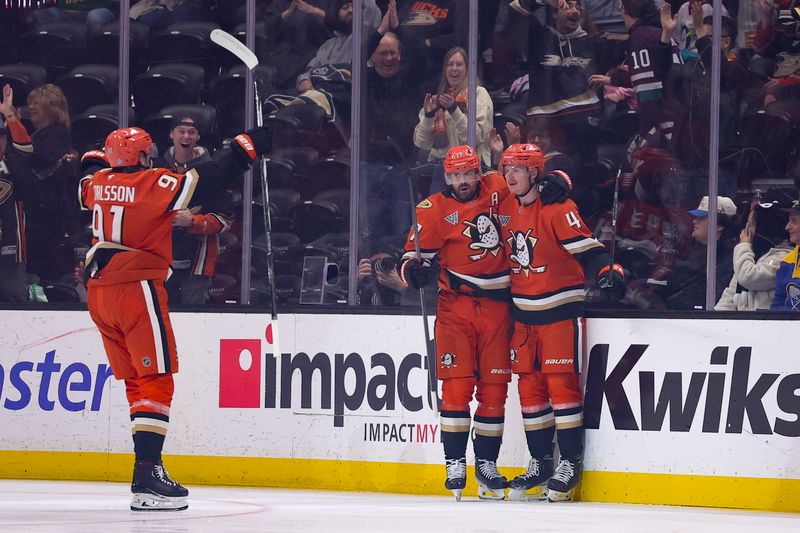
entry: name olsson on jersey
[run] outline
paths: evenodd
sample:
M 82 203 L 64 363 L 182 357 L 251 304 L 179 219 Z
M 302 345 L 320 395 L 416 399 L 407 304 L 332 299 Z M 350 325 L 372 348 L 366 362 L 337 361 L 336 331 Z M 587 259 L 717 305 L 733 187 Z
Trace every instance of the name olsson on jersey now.
M 133 203 L 135 199 L 135 188 L 133 187 L 120 185 L 93 185 L 95 201 L 100 201 L 126 203 Z

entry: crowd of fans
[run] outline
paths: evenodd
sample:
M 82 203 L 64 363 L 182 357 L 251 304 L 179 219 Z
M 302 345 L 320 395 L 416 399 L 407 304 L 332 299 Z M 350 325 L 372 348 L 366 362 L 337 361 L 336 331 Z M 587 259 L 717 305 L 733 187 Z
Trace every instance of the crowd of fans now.
M 361 58 L 353 58 L 353 2 L 342 0 L 268 0 L 256 2 L 256 52 L 261 62 L 255 74 L 274 135 L 268 166 L 270 206 L 261 204 L 258 171 L 254 179 L 252 302 L 266 301 L 263 208 L 271 212 L 280 303 L 301 302 L 303 259 L 319 255 L 338 267 L 338 276 L 324 275 L 324 303 L 347 302 L 351 166 L 358 167 L 358 305 L 413 305 L 418 301 L 396 272 L 398 254 L 410 226 L 412 205 L 427 195 L 445 188 L 440 161 L 448 148 L 468 142 L 468 103 L 475 102 L 476 148 L 486 169 L 493 167 L 505 146 L 522 141 L 537 143 L 548 156 L 547 170 L 563 170 L 572 177 L 574 198 L 586 223 L 607 246 L 614 235 L 617 258 L 628 272 L 628 292 L 621 305 L 641 309 L 702 309 L 705 303 L 712 60 L 712 6 L 706 0 L 657 4 L 652 0 L 622 0 L 617 20 L 599 27 L 590 19 L 593 4 L 587 0 L 493 0 L 480 2 L 478 86 L 474 96 L 468 89 L 468 3 L 457 0 L 363 0 Z M 0 60 L 2 185 L 2 193 L 2 244 L 0 298 L 4 301 L 80 301 L 82 292 L 81 261 L 91 242 L 90 218 L 79 213 L 75 195 L 82 153 L 100 145 L 115 126 L 119 76 L 129 76 L 132 96 L 129 123 L 149 130 L 162 152 L 158 163 L 180 173 L 222 147 L 244 124 L 244 70 L 209 41 L 209 32 L 218 26 L 244 39 L 244 1 L 142 0 L 131 2 L 130 72 L 120 74 L 112 44 L 118 32 L 119 1 L 69 1 L 5 10 L 4 34 L 13 41 Z M 718 310 L 767 310 L 775 301 L 776 272 L 798 243 L 790 228 L 800 173 L 800 47 L 800 20 L 785 0 L 755 0 L 746 4 L 723 1 L 716 250 Z M 241 186 L 216 203 L 176 216 L 174 279 L 168 284 L 172 302 L 191 304 L 238 302 L 243 240 Z M 365 81 L 360 90 L 361 160 L 350 161 L 353 61 L 362 62 Z

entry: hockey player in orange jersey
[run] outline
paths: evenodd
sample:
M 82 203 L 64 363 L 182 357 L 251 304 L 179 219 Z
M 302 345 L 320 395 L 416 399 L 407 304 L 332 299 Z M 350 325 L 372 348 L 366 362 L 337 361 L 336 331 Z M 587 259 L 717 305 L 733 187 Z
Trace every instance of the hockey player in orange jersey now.
M 508 482 L 498 471 L 496 463 L 502 439 L 505 403 L 511 372 L 508 355 L 510 319 L 508 303 L 509 291 L 509 273 L 496 212 L 508 191 L 502 176 L 495 171 L 481 176 L 479 155 L 470 146 L 456 146 L 448 151 L 444 161 L 445 180 L 449 188 L 426 198 L 417 207 L 418 233 L 421 258 L 416 256 L 414 243 L 415 231 L 410 232 L 401 272 L 402 278 L 415 287 L 424 286 L 429 276 L 431 262 L 437 257 L 440 267 L 438 303 L 435 336 L 439 380 L 443 381 L 440 423 L 447 473 L 445 485 L 459 499 L 466 482 L 466 452 L 471 424 L 475 434 L 473 444 L 476 460 L 476 476 L 480 498 L 503 499 Z M 563 191 L 564 183 L 555 183 L 549 189 L 557 198 Z M 469 406 L 474 394 L 479 403 L 472 421 Z
M 531 456 L 527 471 L 510 482 L 509 499 L 549 499 L 553 501 L 570 500 L 581 473 L 583 432 L 582 417 L 582 395 L 579 382 L 579 366 L 584 341 L 582 312 L 585 279 L 596 280 L 612 300 L 624 296 L 624 273 L 619 264 L 610 265 L 610 257 L 601 243 L 594 239 L 579 215 L 576 204 L 570 200 L 545 206 L 540 197 L 540 186 L 545 160 L 542 150 L 534 144 L 513 144 L 503 153 L 500 166 L 510 193 L 501 204 L 498 218 L 510 268 L 512 314 L 515 324 L 510 348 L 511 368 L 519 376 L 518 387 L 526 439 Z M 560 459 L 555 471 L 552 446 L 554 434 L 558 437 Z
M 94 167 L 79 183 L 79 197 L 82 209 L 93 211 L 93 245 L 86 258 L 88 309 L 101 334 L 105 350 L 115 377 L 124 380 L 132 424 L 135 460 L 131 489 L 134 494 L 130 509 L 138 511 L 187 509 L 188 490 L 169 477 L 161 462 L 161 452 L 168 428 L 174 387 L 172 374 L 179 370 L 175 341 L 169 318 L 164 283 L 170 272 L 173 219 L 178 211 L 223 193 L 229 182 L 218 175 L 234 177 L 247 169 L 255 157 L 264 151 L 269 143 L 268 133 L 263 128 L 237 136 L 227 151 L 214 161 L 179 175 L 162 168 L 151 169 L 154 147 L 148 132 L 138 128 L 125 128 L 109 133 L 103 151 L 88 152 L 82 159 L 83 167 Z

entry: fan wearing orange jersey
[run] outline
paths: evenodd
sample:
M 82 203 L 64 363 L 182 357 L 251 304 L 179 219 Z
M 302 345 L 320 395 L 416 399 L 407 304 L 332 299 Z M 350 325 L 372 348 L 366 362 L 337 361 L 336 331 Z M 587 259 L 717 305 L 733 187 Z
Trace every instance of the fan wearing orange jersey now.
M 173 219 L 178 211 L 224 192 L 230 180 L 216 177 L 223 175 L 233 178 L 248 167 L 256 156 L 265 151 L 269 143 L 266 131 L 261 128 L 239 136 L 231 143 L 232 150 L 226 150 L 214 161 L 180 175 L 161 168 L 151 169 L 154 147 L 148 132 L 138 128 L 125 128 L 109 133 L 103 151 L 89 152 L 82 159 L 82 167 L 96 170 L 82 179 L 78 190 L 81 209 L 93 211 L 93 245 L 86 258 L 88 309 L 101 334 L 105 350 L 115 377 L 125 381 L 133 433 L 135 464 L 131 489 L 133 493 L 132 510 L 181 510 L 187 508 L 188 490 L 170 478 L 162 463 L 161 452 L 169 424 L 170 408 L 174 387 L 172 374 L 178 371 L 176 345 L 169 317 L 164 283 L 170 272 Z M 112 168 L 96 169 L 106 163 Z
M 576 204 L 568 199 L 561 203 L 545 204 L 541 198 L 543 184 L 558 178 L 570 180 L 561 170 L 543 177 L 545 158 L 538 146 L 531 144 L 513 144 L 503 153 L 500 167 L 510 193 L 500 206 L 499 218 L 510 269 L 512 313 L 515 322 L 510 351 L 511 369 L 519 376 L 518 387 L 526 439 L 531 456 L 527 471 L 510 482 L 509 499 L 549 499 L 553 501 L 569 500 L 579 479 L 582 459 L 582 397 L 578 374 L 583 338 L 582 308 L 585 278 L 596 280 L 618 300 L 624 293 L 624 278 L 622 268 L 616 264 L 610 267 L 610 258 L 602 244 L 593 238 L 579 214 Z M 561 458 L 554 472 L 552 437 L 557 434 Z
M 421 257 L 417 257 L 414 244 L 415 231 L 409 233 L 401 274 L 414 287 L 425 286 L 432 260 L 437 259 L 440 267 L 439 288 L 435 337 L 439 379 L 443 381 L 440 419 L 447 474 L 445 486 L 459 497 L 466 482 L 466 451 L 471 425 L 475 434 L 473 444 L 476 460 L 476 477 L 481 498 L 502 499 L 508 482 L 497 470 L 496 463 L 501 443 L 504 424 L 504 409 L 511 372 L 508 356 L 510 319 L 508 303 L 509 293 L 509 274 L 496 211 L 508 192 L 501 175 L 495 172 L 481 175 L 478 154 L 468 146 L 456 146 L 448 151 L 443 164 L 447 189 L 430 196 L 417 206 L 418 234 Z M 472 421 L 469 405 L 474 395 L 479 403 Z

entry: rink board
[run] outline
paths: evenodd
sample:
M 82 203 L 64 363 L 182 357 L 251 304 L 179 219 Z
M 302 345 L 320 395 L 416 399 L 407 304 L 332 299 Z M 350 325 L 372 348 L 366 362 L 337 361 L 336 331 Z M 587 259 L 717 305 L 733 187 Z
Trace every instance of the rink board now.
M 429 406 L 420 317 L 340 315 L 287 315 L 280 318 L 282 357 L 274 357 L 263 315 L 173 313 L 172 318 L 181 357 L 169 436 L 165 448 L 171 474 L 188 484 L 198 483 L 442 494 L 443 467 L 437 415 Z M 711 320 L 593 319 L 589 321 L 583 376 L 586 380 L 586 469 L 581 498 L 593 501 L 653 503 L 800 511 L 800 365 L 795 348 L 780 341 L 797 337 L 798 322 Z M 84 312 L 0 312 L 0 477 L 128 481 L 131 470 L 131 439 L 123 386 L 109 375 L 99 336 Z M 500 467 L 506 474 L 515 475 L 527 461 L 516 392 L 512 383 Z

